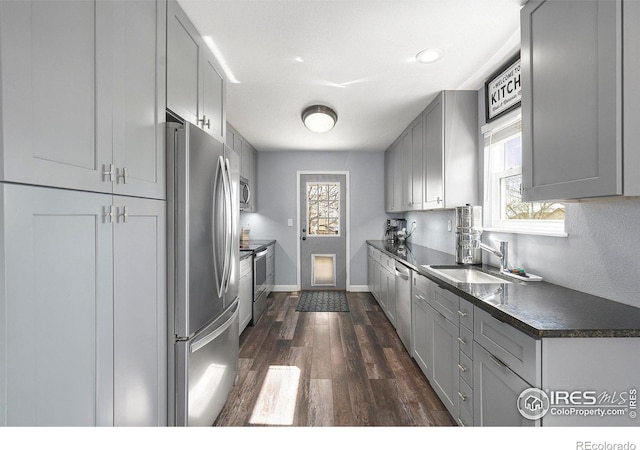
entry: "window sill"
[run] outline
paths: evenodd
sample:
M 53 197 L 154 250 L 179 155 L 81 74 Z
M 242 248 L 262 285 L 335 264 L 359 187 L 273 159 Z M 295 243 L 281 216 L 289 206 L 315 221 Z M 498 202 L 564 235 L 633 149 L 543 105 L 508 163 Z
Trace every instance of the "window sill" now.
M 502 233 L 516 234 L 531 235 L 553 237 L 559 237 L 564 238 L 568 237 L 568 233 L 564 232 L 548 231 L 542 231 L 510 229 L 502 228 L 486 227 L 488 228 L 483 228 L 483 231 Z

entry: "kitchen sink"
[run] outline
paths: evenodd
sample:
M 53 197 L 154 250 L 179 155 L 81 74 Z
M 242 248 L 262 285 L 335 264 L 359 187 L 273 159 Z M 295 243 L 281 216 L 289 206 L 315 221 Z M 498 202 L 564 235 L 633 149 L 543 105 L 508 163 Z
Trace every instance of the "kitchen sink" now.
M 434 266 L 424 265 L 423 267 L 432 272 L 443 277 L 451 280 L 457 283 L 482 284 L 511 284 L 511 282 L 500 277 L 492 275 L 482 270 L 473 268 L 467 268 L 456 266 Z

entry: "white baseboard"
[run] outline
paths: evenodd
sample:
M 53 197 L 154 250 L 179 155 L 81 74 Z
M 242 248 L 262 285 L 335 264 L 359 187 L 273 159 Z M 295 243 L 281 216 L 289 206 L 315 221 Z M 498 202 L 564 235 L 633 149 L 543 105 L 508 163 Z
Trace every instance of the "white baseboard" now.
M 274 285 L 272 292 L 296 292 L 300 290 L 298 286 L 294 285 Z M 368 285 L 350 285 L 347 291 L 350 292 L 369 292 L 369 288 Z
M 295 292 L 299 291 L 299 289 L 297 285 L 274 285 L 272 292 Z
M 369 288 L 368 285 L 350 285 L 348 289 L 349 292 L 369 292 Z

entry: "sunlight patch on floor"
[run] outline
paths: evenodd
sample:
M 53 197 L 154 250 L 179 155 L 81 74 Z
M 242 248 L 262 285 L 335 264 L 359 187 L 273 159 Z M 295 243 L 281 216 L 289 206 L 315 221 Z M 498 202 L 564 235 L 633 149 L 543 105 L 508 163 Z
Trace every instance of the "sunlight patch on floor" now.
M 301 372 L 299 368 L 295 366 L 270 366 L 269 368 L 251 416 L 249 423 L 261 425 L 292 425 L 294 421 L 297 394 Z

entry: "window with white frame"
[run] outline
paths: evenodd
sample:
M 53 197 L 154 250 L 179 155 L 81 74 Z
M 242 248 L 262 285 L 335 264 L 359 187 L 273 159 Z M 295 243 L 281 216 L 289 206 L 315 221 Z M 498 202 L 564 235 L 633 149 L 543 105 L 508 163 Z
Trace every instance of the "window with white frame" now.
M 483 127 L 484 140 L 485 184 L 485 197 L 484 201 L 485 217 L 485 228 L 506 231 L 536 234 L 565 234 L 564 225 L 565 211 L 563 203 L 551 202 L 523 202 L 522 197 L 522 155 L 521 122 L 520 114 L 516 114 L 511 120 L 503 121 L 492 127 L 488 126 Z

